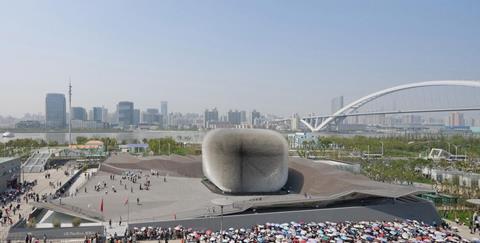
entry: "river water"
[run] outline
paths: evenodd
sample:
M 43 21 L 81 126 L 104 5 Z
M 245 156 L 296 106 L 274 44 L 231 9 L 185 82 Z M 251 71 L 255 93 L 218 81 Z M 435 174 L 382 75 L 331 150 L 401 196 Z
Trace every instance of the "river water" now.
M 140 130 L 136 130 L 131 132 L 100 132 L 96 133 L 88 132 L 76 133 L 78 132 L 72 132 L 72 142 L 76 142 L 76 137 L 99 138 L 107 137 L 114 138 L 120 143 L 124 141 L 127 143 L 132 143 L 136 140 L 141 141 L 144 139 L 150 139 L 171 137 L 178 142 L 193 143 L 198 144 L 202 142 L 203 138 L 207 131 L 162 131 Z M 62 144 L 68 143 L 68 133 L 58 132 L 53 132 L 47 133 L 43 132 L 35 133 L 15 133 L 15 137 L 11 138 L 3 138 L 2 143 L 10 140 L 26 138 L 35 139 L 41 139 L 50 142 L 56 141 L 57 143 Z M 333 133 L 315 132 L 314 135 L 319 136 L 333 136 L 351 137 L 359 135 L 370 137 L 381 137 L 388 136 L 388 134 L 376 133 L 344 133 L 346 134 L 338 133 Z M 280 132 L 286 137 L 287 132 Z
M 123 141 L 130 143 L 136 141 L 134 140 L 141 141 L 144 139 L 148 139 L 163 138 L 170 137 L 174 139 L 178 142 L 195 143 L 201 143 L 206 132 L 204 131 L 144 131 L 141 130 L 137 131 L 130 132 L 108 133 L 72 133 L 72 141 L 76 141 L 76 138 L 80 136 L 84 137 L 93 138 L 101 138 L 108 137 L 117 139 L 119 143 Z M 35 139 L 41 139 L 50 142 L 56 141 L 60 144 L 68 143 L 68 133 L 55 132 L 51 133 L 16 133 L 14 138 L 3 138 L 2 142 L 17 139 L 22 139 L 26 138 Z

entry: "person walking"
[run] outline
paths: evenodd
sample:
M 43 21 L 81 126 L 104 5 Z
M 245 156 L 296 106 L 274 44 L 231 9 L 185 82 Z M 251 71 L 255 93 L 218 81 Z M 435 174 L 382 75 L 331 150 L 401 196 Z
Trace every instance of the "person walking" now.
M 471 234 L 474 234 L 476 230 L 477 218 L 477 213 L 475 210 L 470 221 L 470 230 Z
M 170 237 L 170 233 L 167 231 L 165 234 L 165 243 L 168 243 L 168 241 Z
M 480 229 L 480 217 L 477 212 L 478 211 L 475 211 L 473 219 L 474 221 L 473 220 L 474 224 L 473 233 L 475 233 L 476 232 L 479 227 Z

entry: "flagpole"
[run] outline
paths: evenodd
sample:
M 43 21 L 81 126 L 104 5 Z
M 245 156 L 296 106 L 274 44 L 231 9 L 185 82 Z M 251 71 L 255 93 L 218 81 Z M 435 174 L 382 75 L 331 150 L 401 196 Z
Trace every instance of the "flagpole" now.
M 129 197 L 127 197 L 127 226 L 129 222 Z
M 103 209 L 104 205 L 103 196 L 102 197 L 100 206 L 101 216 L 102 214 L 102 219 L 105 220 L 104 214 L 103 211 L 104 211 Z M 107 227 L 105 227 L 104 229 L 105 233 L 104 231 L 105 235 L 107 231 Z

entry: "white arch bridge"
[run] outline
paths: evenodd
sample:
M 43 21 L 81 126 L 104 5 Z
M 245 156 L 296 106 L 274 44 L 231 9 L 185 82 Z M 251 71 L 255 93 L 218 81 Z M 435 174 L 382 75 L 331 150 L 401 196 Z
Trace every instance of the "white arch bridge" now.
M 313 132 L 324 130 L 329 126 L 338 124 L 347 117 L 389 114 L 416 113 L 441 112 L 456 111 L 471 111 L 480 110 L 480 106 L 470 107 L 447 107 L 435 109 L 423 109 L 401 110 L 395 110 L 376 112 L 367 112 L 361 113 L 357 112 L 358 109 L 372 101 L 384 96 L 401 91 L 426 87 L 443 86 L 459 86 L 476 88 L 480 88 L 480 81 L 450 80 L 445 81 L 432 81 L 413 83 L 397 86 L 376 92 L 363 97 L 345 106 L 331 115 L 323 116 L 311 116 L 302 118 L 301 122 L 307 126 Z

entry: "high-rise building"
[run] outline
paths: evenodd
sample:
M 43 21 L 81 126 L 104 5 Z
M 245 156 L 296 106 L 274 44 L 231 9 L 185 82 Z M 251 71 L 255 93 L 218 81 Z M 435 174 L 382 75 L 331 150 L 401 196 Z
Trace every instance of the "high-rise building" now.
M 229 110 L 228 114 L 228 122 L 235 125 L 240 125 L 242 122 L 242 112 L 235 110 L 236 111 Z
M 292 131 L 298 131 L 299 129 L 300 120 L 300 116 L 296 113 L 292 115 L 290 129 Z
M 342 108 L 343 108 L 344 104 L 344 100 L 343 96 L 339 96 L 334 98 L 333 98 L 331 102 L 331 113 L 334 114 L 334 113 Z
M 105 121 L 104 120 L 104 112 L 102 107 L 93 107 L 92 110 L 92 115 L 90 120 L 101 122 Z
M 361 124 L 369 125 L 374 126 L 384 126 L 386 123 L 386 115 L 384 114 L 380 114 L 378 115 L 374 115 L 361 117 L 362 121 Z
M 166 101 L 161 101 L 161 114 L 163 121 L 164 126 L 167 127 L 169 125 L 168 112 L 168 102 Z
M 194 113 L 187 113 L 183 114 L 178 112 L 174 113 L 170 113 L 169 116 L 169 124 L 171 128 L 180 129 L 191 129 L 193 128 L 197 129 L 203 126 L 204 122 L 203 118 L 198 114 Z
M 210 123 L 214 123 L 219 121 L 218 111 L 217 108 L 213 108 L 211 111 L 207 109 L 205 110 L 204 117 L 204 124 L 205 128 L 208 128 Z
M 458 112 L 454 112 L 450 114 L 449 119 L 449 126 L 452 127 L 465 126 L 465 121 L 463 113 Z
M 66 128 L 66 100 L 64 94 L 52 93 L 46 94 L 45 124 L 47 128 Z
M 432 117 L 428 117 L 430 118 L 426 119 L 426 124 L 431 125 L 445 125 L 445 123 L 444 119 L 440 118 Z
M 471 126 L 469 127 L 474 127 L 478 124 L 476 124 L 476 120 L 473 118 L 469 118 L 467 122 L 466 120 L 466 125 Z
M 117 104 L 117 117 L 119 126 L 124 127 L 126 127 L 134 124 L 134 103 L 132 102 L 126 101 L 122 101 Z
M 142 117 L 142 123 L 151 124 L 161 124 L 162 122 L 162 115 L 160 114 L 158 109 L 154 108 L 149 108 L 151 109 L 147 109 L 146 112 L 143 112 Z
M 422 117 L 418 115 L 409 114 L 402 116 L 402 124 L 407 125 L 420 125 L 422 122 Z
M 85 109 L 86 108 L 80 107 L 72 107 L 72 112 L 71 116 L 72 120 L 77 120 L 86 121 L 87 119 L 87 113 Z
M 241 121 L 241 123 L 247 123 L 247 115 L 246 111 L 240 111 Z
M 140 109 L 134 109 L 133 118 L 133 125 L 138 126 L 140 124 L 141 120 L 141 113 Z
M 258 121 L 261 117 L 261 116 L 260 112 L 259 112 L 255 110 L 254 109 L 251 113 L 251 118 L 250 122 L 252 126 L 256 126 L 258 122 Z
M 102 105 L 102 122 L 112 122 L 109 120 L 109 116 L 108 109 L 103 107 Z
M 475 118 L 473 122 L 472 121 L 472 126 L 476 127 L 480 127 L 480 119 L 479 118 Z

